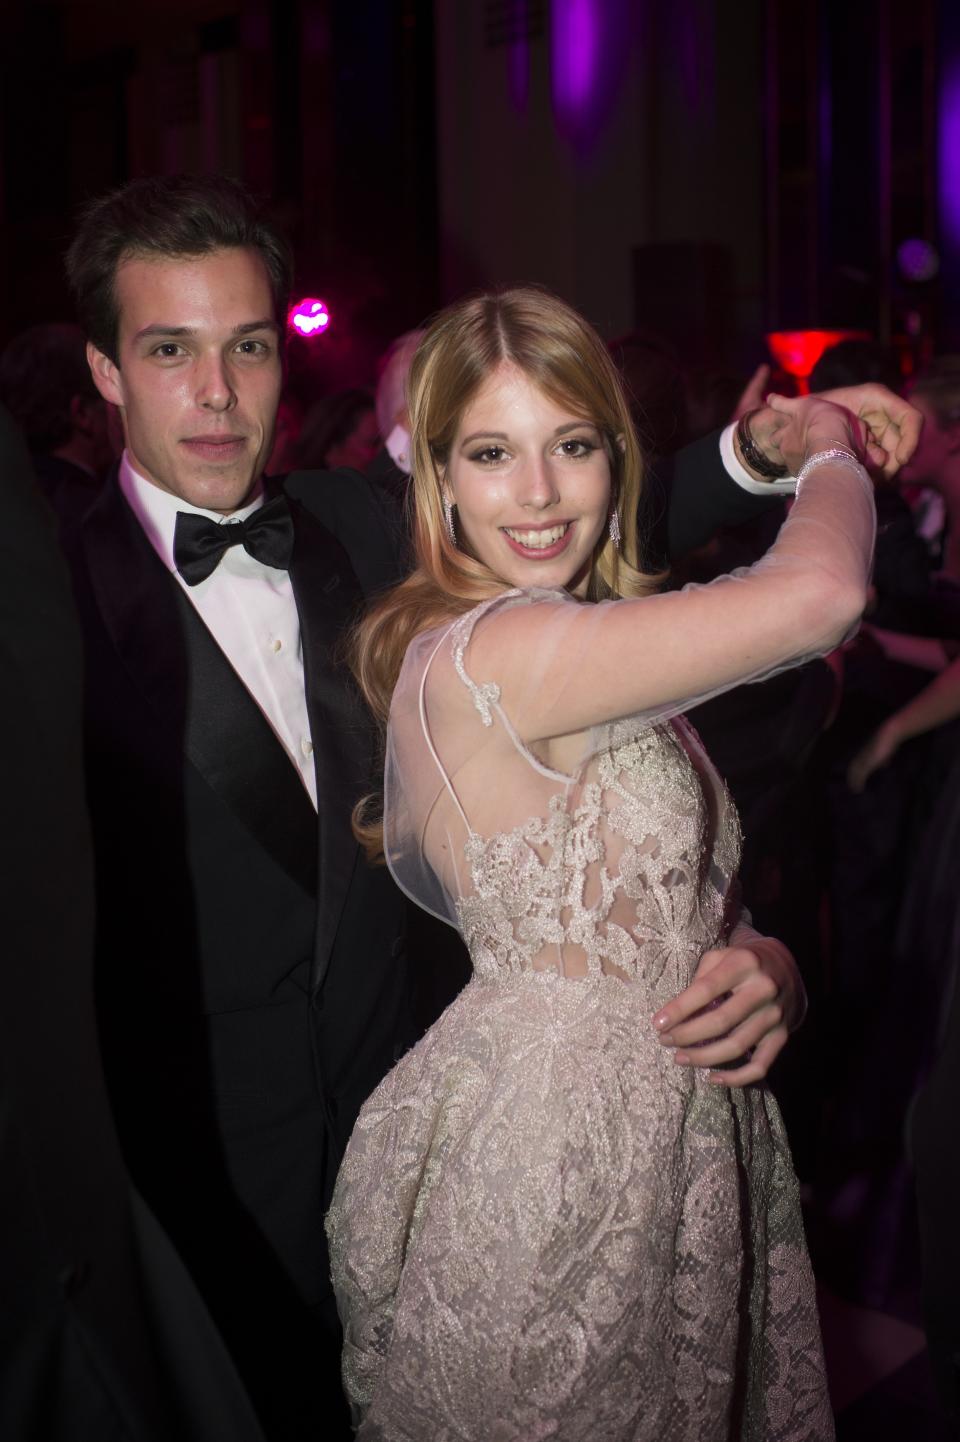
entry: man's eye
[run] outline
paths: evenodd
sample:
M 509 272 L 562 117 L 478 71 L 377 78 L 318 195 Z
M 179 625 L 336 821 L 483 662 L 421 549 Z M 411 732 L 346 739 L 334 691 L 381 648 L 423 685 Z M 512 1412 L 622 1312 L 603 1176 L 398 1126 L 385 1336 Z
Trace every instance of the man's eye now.
M 239 343 L 236 349 L 240 354 L 250 356 L 260 356 L 268 354 L 270 349 L 267 343 L 261 340 L 253 339 L 245 339 Z
M 162 359 L 175 358 L 184 353 L 182 347 L 176 343 L 170 342 L 166 343 L 162 343 L 156 347 L 153 353 Z

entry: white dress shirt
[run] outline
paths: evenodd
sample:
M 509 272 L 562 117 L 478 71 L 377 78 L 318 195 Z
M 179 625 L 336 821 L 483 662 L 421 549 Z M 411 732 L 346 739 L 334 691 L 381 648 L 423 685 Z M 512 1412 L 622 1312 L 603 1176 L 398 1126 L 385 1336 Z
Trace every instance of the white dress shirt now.
M 777 495 L 792 496 L 796 488 L 796 478 L 789 476 L 775 480 L 760 480 L 752 476 L 737 457 L 734 447 L 735 424 L 730 424 L 722 431 L 720 439 L 720 454 L 725 468 L 733 480 L 745 490 L 758 495 Z
M 264 504 L 262 490 L 244 507 L 228 517 L 195 507 L 158 487 L 135 471 L 125 450 L 120 466 L 118 484 L 161 561 L 176 578 L 215 640 L 261 710 L 290 757 L 312 801 L 318 806 L 312 742 L 306 698 L 298 612 L 288 572 L 260 563 L 239 544 L 228 548 L 213 573 L 195 586 L 188 586 L 176 569 L 172 555 L 177 512 L 204 516 L 221 525 L 245 519 Z

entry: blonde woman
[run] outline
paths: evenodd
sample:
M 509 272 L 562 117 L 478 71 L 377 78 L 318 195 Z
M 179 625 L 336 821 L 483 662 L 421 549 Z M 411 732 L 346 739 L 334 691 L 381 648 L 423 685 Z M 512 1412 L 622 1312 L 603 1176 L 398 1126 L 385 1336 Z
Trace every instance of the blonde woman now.
M 858 460 L 864 437 L 850 414 L 822 401 L 776 403 L 788 418 L 782 448 L 805 456 L 800 494 L 770 554 L 746 573 L 667 595 L 639 567 L 635 519 L 644 470 L 617 377 L 601 341 L 577 313 L 546 292 L 522 288 L 463 302 L 438 316 L 419 347 L 410 378 L 418 569 L 363 621 L 355 666 L 370 703 L 387 724 L 383 822 L 358 817 L 358 829 L 414 900 L 460 929 L 472 956 L 474 979 L 361 1109 L 326 1223 L 345 1338 L 344 1379 L 362 1439 L 590 1439 L 824 1439 L 833 1437 L 811 1275 L 787 1141 L 763 1076 L 802 1008 L 802 988 L 786 948 L 753 932 L 736 893 L 739 824 L 723 785 L 680 712 L 708 695 L 832 649 L 854 625 L 864 604 L 874 528 L 871 485 Z

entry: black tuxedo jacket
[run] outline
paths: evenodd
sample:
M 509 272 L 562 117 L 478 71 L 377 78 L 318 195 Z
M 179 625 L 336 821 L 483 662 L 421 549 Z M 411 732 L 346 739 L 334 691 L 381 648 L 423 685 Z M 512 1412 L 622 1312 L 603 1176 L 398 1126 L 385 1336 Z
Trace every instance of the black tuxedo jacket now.
M 180 1261 L 130 1187 L 115 1134 L 100 1063 L 93 1003 L 93 877 L 90 834 L 83 793 L 80 636 L 71 604 L 69 577 L 56 548 L 54 523 L 34 491 L 25 446 L 0 409 L 0 483 L 5 521 L 0 538 L 0 664 L 6 703 L 0 710 L 0 767 L 6 824 L 0 830 L 0 903 L 4 926 L 0 1047 L 0 1437 L 51 1442 L 167 1442 L 172 1436 L 187 1442 L 264 1442 L 225 1350 Z
M 343 638 L 366 596 L 395 580 L 396 539 L 388 512 L 363 478 L 342 474 L 288 478 L 295 541 L 290 573 L 299 614 L 319 800 L 319 816 L 273 731 L 148 541 L 113 478 L 68 544 L 85 641 L 88 787 L 97 869 L 97 989 L 105 1065 L 124 1150 L 135 1179 L 182 1252 L 230 1346 L 269 1431 L 286 1438 L 332 1422 L 326 1405 L 336 1406 L 339 1349 L 322 1222 L 342 1151 L 361 1103 L 413 1038 L 406 971 L 404 903 L 384 868 L 368 867 L 350 830 L 353 803 L 376 785 L 381 765 L 377 743 L 342 655 Z

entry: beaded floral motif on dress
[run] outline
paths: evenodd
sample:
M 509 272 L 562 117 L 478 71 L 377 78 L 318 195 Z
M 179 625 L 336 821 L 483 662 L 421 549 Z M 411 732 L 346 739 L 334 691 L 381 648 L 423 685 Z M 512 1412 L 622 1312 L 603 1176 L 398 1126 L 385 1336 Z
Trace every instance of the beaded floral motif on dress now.
M 717 837 L 711 839 L 702 781 L 672 726 L 651 727 L 594 759 L 573 805 L 562 790 L 551 797 L 547 816 L 533 818 L 509 832 L 486 838 L 471 834 L 464 846 L 474 891 L 458 901 L 458 916 L 478 975 L 526 969 L 544 948 L 573 945 L 583 950 L 588 974 L 601 975 L 612 967 L 627 977 L 682 984 L 705 949 L 716 944 L 723 934 L 726 882 L 735 872 L 739 854 L 739 829 L 735 810 L 714 773 L 718 816 Z M 614 865 L 608 859 L 611 848 L 619 852 Z M 621 922 L 610 919 L 616 903 Z

